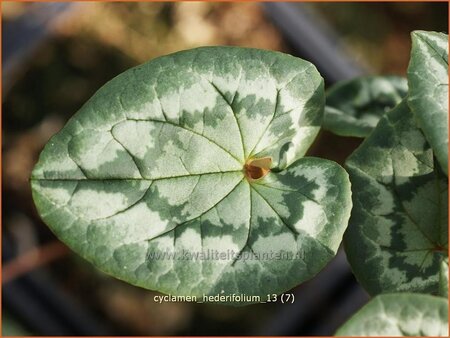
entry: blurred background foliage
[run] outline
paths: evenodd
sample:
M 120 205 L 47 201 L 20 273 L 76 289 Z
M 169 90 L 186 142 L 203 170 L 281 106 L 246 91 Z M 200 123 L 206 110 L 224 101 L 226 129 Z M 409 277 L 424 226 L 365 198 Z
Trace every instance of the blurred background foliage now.
M 233 45 L 291 52 L 290 46 L 265 14 L 263 5 L 256 3 L 202 3 L 198 2 L 154 3 L 72 3 L 70 10 L 59 17 L 52 18 L 48 37 L 44 39 L 18 63 L 6 69 L 3 59 L 3 127 L 2 132 L 3 174 L 3 240 L 9 240 L 15 258 L 56 240 L 37 215 L 32 202 L 28 178 L 43 146 L 99 87 L 124 70 L 158 56 L 184 49 L 207 45 Z M 176 303 L 155 304 L 153 297 L 156 293 L 137 288 L 106 276 L 67 250 L 37 250 L 28 270 L 19 267 L 14 259 L 6 262 L 3 256 L 4 274 L 3 283 L 10 283 L 23 272 L 28 273 L 36 266 L 41 266 L 38 273 L 49 275 L 58 285 L 103 322 L 108 323 L 110 334 L 153 335 L 249 334 L 257 331 L 287 304 L 262 304 L 239 308 L 211 305 Z M 409 33 L 416 29 L 447 31 L 448 13 L 447 3 L 312 3 L 307 5 L 316 13 L 317 19 L 327 25 L 340 36 L 340 44 L 358 61 L 374 73 L 405 75 L 408 62 L 411 43 Z M 330 142 L 330 136 L 322 135 L 311 153 L 342 162 L 360 141 Z M 40 5 L 31 3 L 2 2 L 2 18 L 4 27 L 21 19 Z M 28 328 L 20 328 L 20 313 L 4 313 L 3 322 L 4 334 L 23 334 Z M 23 38 L 18 31 L 3 29 L 3 35 L 17 42 Z

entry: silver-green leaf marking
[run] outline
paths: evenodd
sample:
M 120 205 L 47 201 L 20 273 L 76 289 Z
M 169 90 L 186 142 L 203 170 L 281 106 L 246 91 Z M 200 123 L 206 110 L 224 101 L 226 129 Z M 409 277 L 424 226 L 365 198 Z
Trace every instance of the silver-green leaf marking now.
M 336 332 L 336 336 L 432 336 L 448 336 L 448 303 L 446 299 L 439 297 L 421 294 L 404 293 L 394 294 L 382 294 L 374 298 L 354 315 Z
M 46 146 L 33 172 L 31 180 L 35 204 L 43 219 L 63 242 L 105 272 L 136 285 L 170 294 L 195 296 L 240 294 L 261 296 L 285 291 L 315 275 L 336 253 L 348 220 L 351 207 L 350 188 L 347 173 L 332 161 L 303 157 L 321 127 L 324 103 L 323 80 L 312 64 L 281 53 L 229 47 L 208 47 L 177 53 L 157 59 L 123 73 L 100 89 Z
M 324 128 L 338 135 L 342 136 L 365 137 L 369 135 L 383 115 L 397 105 L 406 95 L 408 89 L 406 79 L 398 76 L 365 76 L 346 81 L 341 82 L 333 86 L 327 91 L 325 112 L 324 117 Z
M 412 33 L 412 46 L 411 57 L 408 69 L 408 77 L 409 93 L 408 102 L 416 117 L 421 128 L 423 129 L 425 136 L 431 145 L 440 164 L 443 171 L 448 175 L 448 94 L 448 34 L 432 32 L 416 31 Z
M 374 131 L 348 159 L 346 164 L 352 184 L 353 206 L 350 222 L 344 240 L 347 257 L 358 280 L 372 295 L 384 292 L 406 291 L 439 294 L 439 273 L 442 261 L 447 258 L 448 246 L 448 186 L 447 177 L 443 174 L 433 156 L 433 152 L 421 131 L 416 125 L 413 115 L 405 101 L 381 119 Z

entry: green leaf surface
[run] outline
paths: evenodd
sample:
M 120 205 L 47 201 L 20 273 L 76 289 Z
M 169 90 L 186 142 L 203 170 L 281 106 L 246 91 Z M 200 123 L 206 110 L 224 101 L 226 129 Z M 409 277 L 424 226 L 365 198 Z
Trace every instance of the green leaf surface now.
M 416 117 L 420 126 L 423 130 L 426 137 L 433 149 L 443 171 L 448 175 L 448 59 L 448 35 L 442 33 L 419 31 L 412 32 L 412 46 L 411 57 L 408 69 L 408 84 L 410 89 L 409 93 L 408 102 Z
M 394 293 L 380 295 L 374 298 L 354 315 L 336 332 L 336 336 L 448 336 L 448 303 L 446 299 L 439 297 L 421 294 L 405 293 L 396 294 Z
M 449 273 L 448 258 L 447 258 L 441 262 L 441 266 L 439 278 L 439 295 L 444 296 L 442 297 L 448 298 L 449 275 Z
M 433 156 L 433 152 L 420 129 L 416 125 L 413 116 L 405 100 L 393 110 L 384 116 L 372 133 L 348 159 L 346 163 L 352 185 L 353 208 L 349 226 L 344 237 L 344 242 L 348 259 L 357 278 L 370 294 L 399 291 L 438 294 L 441 262 L 447 257 L 448 245 L 448 185 L 447 178 L 441 171 Z
M 100 89 L 46 146 L 32 174 L 33 197 L 40 215 L 61 240 L 105 272 L 136 285 L 174 295 L 264 295 L 285 291 L 315 275 L 335 255 L 347 224 L 351 208 L 350 187 L 347 172 L 333 161 L 302 157 L 319 131 L 324 103 L 323 80 L 312 64 L 281 53 L 230 47 L 205 47 L 162 57 L 123 73 Z M 268 158 L 272 158 L 272 171 L 258 179 L 250 179 L 245 173 L 251 160 Z M 266 159 L 257 163 L 271 163 Z
M 397 105 L 407 93 L 408 89 L 406 79 L 398 76 L 365 76 L 341 82 L 331 87 L 327 92 L 323 127 L 328 130 L 338 135 L 344 136 L 363 137 L 368 136 L 383 115 Z

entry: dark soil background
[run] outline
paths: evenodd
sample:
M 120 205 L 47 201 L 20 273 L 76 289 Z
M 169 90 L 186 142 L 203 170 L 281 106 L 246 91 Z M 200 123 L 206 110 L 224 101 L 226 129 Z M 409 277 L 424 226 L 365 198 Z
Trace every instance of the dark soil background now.
M 353 312 L 367 301 L 368 297 L 355 281 L 341 252 L 331 266 L 310 281 L 292 291 L 296 296 L 296 304 L 260 304 L 237 308 L 224 306 L 183 303 L 155 304 L 153 297 L 156 293 L 129 285 L 101 273 L 58 242 L 37 214 L 32 201 L 28 178 L 43 146 L 97 89 L 110 79 L 129 68 L 152 58 L 172 52 L 204 45 L 235 45 L 296 53 L 270 18 L 270 7 L 257 3 L 102 3 L 43 4 L 2 2 L 3 35 L 2 188 L 3 335 L 246 335 L 250 334 L 295 335 L 322 334 L 330 335 Z M 317 24 L 327 26 L 339 39 L 339 46 L 356 62 L 373 74 L 406 74 L 411 43 L 409 33 L 416 29 L 448 31 L 448 3 L 316 3 L 312 4 L 292 4 L 292 10 L 308 8 Z M 322 131 L 309 153 L 342 163 L 362 140 L 338 137 Z

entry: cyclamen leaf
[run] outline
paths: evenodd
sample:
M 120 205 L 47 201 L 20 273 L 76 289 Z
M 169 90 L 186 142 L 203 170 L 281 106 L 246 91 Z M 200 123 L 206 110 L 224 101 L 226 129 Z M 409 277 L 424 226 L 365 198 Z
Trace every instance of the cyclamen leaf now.
M 429 295 L 408 293 L 393 293 L 380 295 L 374 298 L 354 315 L 336 332 L 336 336 L 448 336 L 448 303 L 446 299 Z
M 412 32 L 412 46 L 411 57 L 408 69 L 408 82 L 410 90 L 408 99 L 408 103 L 413 111 L 427 139 L 431 145 L 440 164 L 443 171 L 448 175 L 448 89 L 448 35 L 442 33 L 419 31 Z
M 206 47 L 165 56 L 125 72 L 101 88 L 45 147 L 32 174 L 33 195 L 38 211 L 57 236 L 78 253 L 107 273 L 139 286 L 175 295 L 223 295 L 240 294 L 262 296 L 285 291 L 315 275 L 336 254 L 349 218 L 351 202 L 348 176 L 343 168 L 331 161 L 302 157 L 320 129 L 324 103 L 323 80 L 313 65 L 300 59 L 280 53 L 231 47 Z
M 406 96 L 408 89 L 406 79 L 398 76 L 365 76 L 346 81 L 341 82 L 331 87 L 327 92 L 323 127 L 328 130 L 338 135 L 344 136 L 363 137 L 368 136 L 383 115 L 394 107 Z
M 404 101 L 383 117 L 372 133 L 347 160 L 346 164 L 352 185 L 353 208 L 348 228 L 344 237 L 345 250 L 354 273 L 359 281 L 371 295 L 386 292 L 406 291 L 438 294 L 439 284 L 439 272 L 442 261 L 447 258 L 448 246 L 448 185 L 447 178 L 441 171 L 439 166 L 434 160 L 432 150 L 418 127 L 407 104 Z

